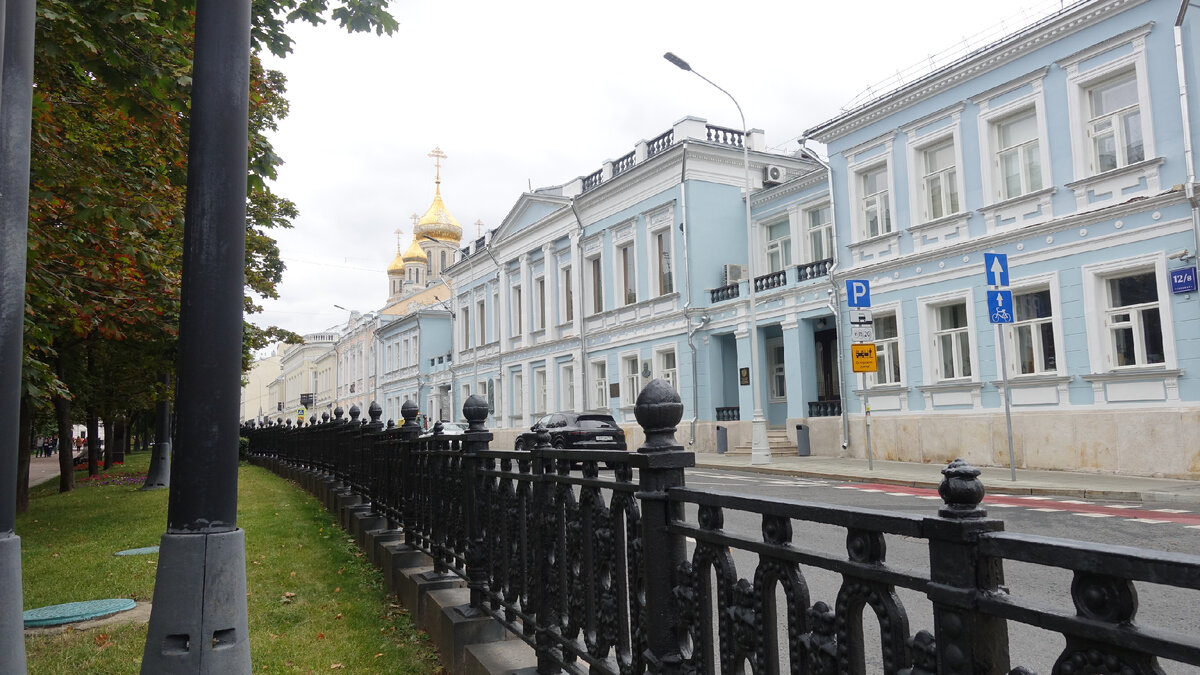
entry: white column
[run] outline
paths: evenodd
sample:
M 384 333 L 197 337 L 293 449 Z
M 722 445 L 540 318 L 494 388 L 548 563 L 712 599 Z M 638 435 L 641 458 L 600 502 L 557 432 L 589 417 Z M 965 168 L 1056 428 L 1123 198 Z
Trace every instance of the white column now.
M 510 304 L 508 274 L 506 267 L 502 266 L 498 274 L 498 291 L 499 307 L 495 308 L 497 312 L 495 324 L 498 331 L 499 344 L 502 351 L 507 351 L 511 343 L 509 338 L 510 328 L 507 324 L 506 318 L 511 316 L 509 309 Z
M 520 267 L 521 305 L 520 311 L 521 323 L 521 333 L 523 337 L 523 344 L 526 345 L 530 344 L 527 337 L 531 333 L 532 323 L 529 309 L 532 304 L 530 300 L 532 293 L 530 274 L 529 253 L 525 253 L 520 256 Z
M 557 256 L 554 255 L 554 248 L 550 243 L 542 246 L 543 260 L 545 293 L 546 297 L 544 310 L 545 320 L 545 340 L 548 341 L 558 337 L 556 328 L 558 321 L 557 317 L 559 277 Z M 548 410 L 552 407 L 548 402 L 547 406 Z

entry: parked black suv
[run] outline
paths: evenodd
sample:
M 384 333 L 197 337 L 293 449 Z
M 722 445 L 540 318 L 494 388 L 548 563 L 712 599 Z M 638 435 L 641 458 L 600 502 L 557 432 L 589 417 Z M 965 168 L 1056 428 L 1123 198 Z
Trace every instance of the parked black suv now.
M 536 442 L 536 435 L 543 427 L 550 432 L 552 446 L 556 448 L 588 450 L 626 450 L 625 432 L 618 426 L 611 415 L 597 414 L 553 413 L 544 416 L 535 423 L 530 430 L 519 435 L 515 443 L 515 449 L 520 450 L 531 448 Z

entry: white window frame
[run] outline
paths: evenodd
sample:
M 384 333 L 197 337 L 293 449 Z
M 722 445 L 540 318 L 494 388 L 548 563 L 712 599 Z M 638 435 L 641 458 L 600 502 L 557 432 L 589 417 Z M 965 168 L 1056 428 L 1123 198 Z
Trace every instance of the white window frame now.
M 592 375 L 590 379 L 592 388 L 589 396 L 592 409 L 605 410 L 609 408 L 608 364 L 606 359 L 595 359 L 588 364 Z
M 560 266 L 558 278 L 559 284 L 558 292 L 560 312 L 559 313 L 559 324 L 567 324 L 572 322 L 574 318 L 574 295 L 573 278 L 574 274 L 572 265 L 568 263 Z
M 890 162 L 882 161 L 856 170 L 853 175 L 853 184 L 857 194 L 853 203 L 854 207 L 853 214 L 857 221 L 856 233 L 858 240 L 872 239 L 890 234 L 897 230 L 893 217 L 891 179 L 891 171 Z M 867 195 L 865 183 L 868 176 L 876 174 L 883 175 L 883 188 Z M 868 211 L 875 211 L 878 224 L 878 231 L 872 232 L 868 229 L 870 221 Z
M 585 258 L 584 291 L 587 305 L 585 315 L 595 315 L 604 312 L 603 273 L 603 263 L 602 256 L 598 254 Z
M 674 390 L 679 391 L 678 372 L 678 353 L 675 345 L 657 346 L 653 351 L 653 377 L 667 381 Z M 674 367 L 668 368 L 665 360 L 668 355 L 673 359 Z
M 786 270 L 793 265 L 794 239 L 794 233 L 790 217 L 783 219 L 779 219 L 761 224 L 761 233 L 763 262 L 761 270 L 765 273 L 773 273 Z M 770 238 L 771 229 L 782 225 L 787 230 L 784 236 L 774 239 Z M 772 255 L 777 255 L 780 263 L 776 270 L 772 265 Z
M 469 296 L 463 295 L 459 303 L 459 322 L 461 325 L 461 335 L 460 333 L 461 344 L 460 349 L 464 350 L 472 348 L 474 345 L 472 342 L 471 317 L 472 313 L 471 309 Z
M 777 350 L 785 350 L 782 336 L 765 340 L 764 349 L 766 359 L 768 383 L 768 400 L 773 403 L 786 402 L 787 389 L 786 354 L 782 360 L 776 359 Z M 780 391 L 778 376 L 783 375 L 783 387 Z
M 1083 278 L 1084 315 L 1087 319 L 1089 362 L 1093 373 L 1098 374 L 1137 370 L 1152 370 L 1156 369 L 1173 370 L 1178 368 L 1174 329 L 1173 310 L 1166 259 L 1162 253 L 1158 253 L 1081 267 Z M 1109 312 L 1108 279 L 1152 271 L 1156 275 L 1159 317 L 1162 333 L 1164 362 L 1155 364 L 1116 365 L 1110 337 L 1111 331 L 1108 319 Z
M 641 367 L 640 354 L 636 352 L 621 353 L 619 360 L 620 368 L 620 384 L 621 394 L 620 398 L 622 407 L 633 407 L 636 403 L 636 399 L 642 387 L 641 380 Z M 630 373 L 629 365 L 633 364 L 633 369 Z
M 542 364 L 541 366 L 535 366 L 532 370 L 531 379 L 533 384 L 531 408 L 534 416 L 539 416 L 547 413 L 547 368 Z
M 803 233 L 801 240 L 803 254 L 800 258 L 806 263 L 813 263 L 818 261 L 835 257 L 833 249 L 833 211 L 831 202 L 826 198 L 816 203 L 801 208 L 800 215 L 801 229 Z M 817 230 L 821 230 L 822 247 L 826 249 L 827 255 L 818 256 L 812 244 L 812 239 Z M 823 210 L 828 214 L 827 220 L 817 228 L 813 227 L 811 221 L 813 215 Z
M 958 229 L 965 226 L 965 220 L 971 215 L 966 203 L 961 115 L 965 105 L 960 104 L 950 109 L 943 110 L 922 119 L 902 129 L 909 141 L 907 147 L 907 159 L 911 177 L 909 181 L 910 229 L 929 223 L 943 223 L 953 221 L 950 227 L 931 232 L 914 233 L 914 241 L 926 236 L 941 239 L 949 235 L 964 235 Z M 953 212 L 947 212 L 936 218 L 932 217 L 927 197 L 926 176 L 926 152 L 948 143 L 953 145 L 955 177 L 955 187 L 958 197 L 958 209 Z
M 880 381 L 878 373 L 885 368 L 881 367 L 875 373 L 865 373 L 865 385 L 870 388 L 906 386 L 906 364 L 904 339 L 905 335 L 902 309 L 900 303 L 879 304 L 872 308 L 873 320 L 877 320 L 882 317 L 894 317 L 896 325 L 897 336 L 895 338 L 881 339 L 876 329 L 875 338 L 877 361 L 884 362 L 890 358 L 887 354 L 887 344 L 892 343 L 896 344 L 895 355 L 900 377 L 895 381 Z
M 546 315 L 547 311 L 546 302 L 546 281 L 544 275 L 538 275 L 533 280 L 532 286 L 534 291 L 530 298 L 533 305 L 531 318 L 533 325 L 531 330 L 535 332 L 544 330 L 546 326 Z
M 918 311 L 922 349 L 923 381 L 928 384 L 980 382 L 980 366 L 976 336 L 975 295 L 973 289 L 967 289 L 918 298 Z M 941 353 L 938 343 L 938 308 L 959 303 L 965 303 L 967 323 L 965 329 L 968 340 L 969 357 L 972 371 L 969 376 L 948 378 L 941 372 Z
M 615 287 L 618 292 L 618 306 L 628 306 L 637 303 L 638 274 L 635 242 L 631 238 L 614 246 L 614 271 L 616 275 L 616 282 Z
M 1047 321 L 1045 320 L 1016 321 L 1014 306 L 1014 324 L 1002 324 L 1002 337 L 1006 351 L 1007 373 L 1008 377 L 1014 380 L 1022 378 L 1035 378 L 1049 376 L 1066 376 L 1066 362 L 1061 299 L 1057 272 L 1047 274 L 1013 279 L 1010 285 L 1015 303 L 1017 296 L 1040 291 L 1049 291 L 1051 315 L 1048 320 L 1052 328 L 1055 357 L 1055 370 L 1036 370 L 1032 373 L 1022 373 L 1017 335 L 1020 325 Z M 999 365 L 999 354 L 997 350 L 996 358 Z
M 511 370 L 510 379 L 510 384 L 512 392 L 512 398 L 510 416 L 515 420 L 524 416 L 524 381 L 522 369 Z
M 675 244 L 674 239 L 674 230 L 668 221 L 665 226 L 659 227 L 649 232 L 651 245 L 651 262 L 652 280 L 655 286 L 656 296 L 667 295 L 676 292 L 674 257 Z M 664 241 L 666 245 L 666 269 L 664 275 L 663 256 L 660 247 Z M 665 288 L 668 283 L 671 288 Z M 634 266 L 636 270 L 636 260 Z
M 1074 174 L 1078 180 L 1106 173 L 1098 170 L 1093 141 L 1090 133 L 1091 113 L 1090 91 L 1095 87 L 1127 74 L 1132 74 L 1136 80 L 1143 147 L 1144 161 L 1157 157 L 1153 128 L 1152 100 L 1149 89 L 1149 77 L 1146 50 L 1146 38 L 1153 24 L 1146 24 L 1101 42 L 1059 61 L 1058 65 L 1066 71 L 1068 87 L 1068 111 L 1070 123 Z M 1079 68 L 1127 46 L 1130 51 L 1121 55 L 1114 54 L 1109 60 L 1083 71 Z M 1136 162 L 1126 162 L 1108 171 L 1117 172 Z
M 1049 149 L 1049 136 L 1047 131 L 1043 84 L 1048 68 L 1044 68 L 989 91 L 973 99 L 980 107 L 978 118 L 981 162 L 984 190 L 984 204 L 988 206 L 1016 201 L 1032 200 L 1038 194 L 1053 187 L 1053 177 Z M 1003 195 L 1002 175 L 999 165 L 999 124 L 1031 113 L 1035 117 L 1041 185 L 1035 189 L 1028 190 L 1017 196 L 1007 197 Z M 1009 99 L 1004 95 L 1029 86 L 1029 91 Z M 992 108 L 992 100 L 1001 100 L 999 104 Z
M 485 321 L 486 311 L 486 306 L 485 299 L 481 297 L 475 301 L 475 323 L 476 345 L 481 346 L 487 343 L 486 336 L 486 328 L 487 322 Z
M 574 363 L 564 363 L 559 365 L 559 410 L 564 411 L 574 411 L 576 408 L 575 393 L 574 368 Z
M 510 292 L 510 337 L 517 338 L 523 334 L 523 300 L 522 287 L 520 283 L 511 285 Z

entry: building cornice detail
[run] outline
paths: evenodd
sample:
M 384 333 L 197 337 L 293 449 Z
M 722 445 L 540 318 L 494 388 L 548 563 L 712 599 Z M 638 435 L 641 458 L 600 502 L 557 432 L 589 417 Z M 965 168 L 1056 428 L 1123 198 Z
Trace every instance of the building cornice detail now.
M 1086 28 L 1148 0 L 1106 0 L 1042 22 L 968 56 L 892 93 L 806 131 L 805 136 L 823 143 L 827 143 L 961 83 L 972 79 L 1012 61 L 1045 44 Z

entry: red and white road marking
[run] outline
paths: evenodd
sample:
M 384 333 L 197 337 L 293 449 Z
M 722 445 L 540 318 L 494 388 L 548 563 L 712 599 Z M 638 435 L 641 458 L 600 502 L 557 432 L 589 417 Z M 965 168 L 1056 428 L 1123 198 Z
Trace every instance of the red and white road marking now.
M 1177 523 L 1192 529 L 1200 529 L 1200 514 L 1179 509 L 1165 508 L 1148 508 L 1144 506 L 1120 504 L 1098 504 L 1088 501 L 1073 499 L 1057 499 L 1053 497 L 1028 495 L 987 495 L 983 502 L 984 508 L 1022 508 L 1037 512 L 1066 512 L 1083 517 L 1100 518 L 1117 517 L 1128 521 L 1149 524 Z M 874 493 L 884 493 L 894 496 L 910 496 L 931 500 L 940 498 L 934 489 L 874 484 L 843 484 L 835 487 L 839 489 L 850 489 Z

